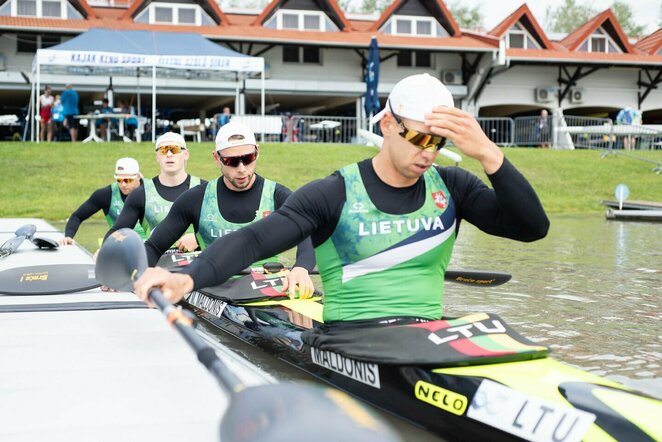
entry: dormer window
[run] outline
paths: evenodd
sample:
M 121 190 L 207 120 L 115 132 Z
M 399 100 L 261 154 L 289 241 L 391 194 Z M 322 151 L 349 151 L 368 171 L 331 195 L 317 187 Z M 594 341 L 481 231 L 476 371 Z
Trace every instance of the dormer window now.
M 158 24 L 192 25 L 196 26 L 212 24 L 213 22 L 209 16 L 196 4 L 184 4 L 170 3 L 152 2 L 139 14 L 135 17 L 135 21 L 145 23 Z
M 264 27 L 273 29 L 286 30 L 310 31 L 329 32 L 335 32 L 339 31 L 338 27 L 330 20 L 328 16 L 321 11 L 299 10 L 282 9 L 278 11 L 264 23 Z
M 584 52 L 607 53 L 621 53 L 622 51 L 603 28 L 598 28 L 589 38 L 582 43 L 578 50 Z
M 519 23 L 515 23 L 508 32 L 506 39 L 506 44 L 508 48 L 536 49 L 540 49 L 540 46 L 527 30 Z
M 437 20 L 431 17 L 415 16 L 394 15 L 383 25 L 380 31 L 386 34 L 408 36 L 433 37 L 446 37 L 450 34 L 441 26 Z
M 65 18 L 67 18 L 67 2 L 63 0 L 11 0 L 11 15 L 19 17 L 23 16 L 32 17 Z

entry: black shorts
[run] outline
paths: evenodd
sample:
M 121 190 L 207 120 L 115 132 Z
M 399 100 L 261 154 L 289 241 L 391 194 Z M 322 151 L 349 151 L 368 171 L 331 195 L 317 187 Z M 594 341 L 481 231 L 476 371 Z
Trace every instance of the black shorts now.
M 74 115 L 67 115 L 64 117 L 67 124 L 67 127 L 71 129 L 72 128 L 77 128 L 79 125 L 79 120 L 74 118 Z

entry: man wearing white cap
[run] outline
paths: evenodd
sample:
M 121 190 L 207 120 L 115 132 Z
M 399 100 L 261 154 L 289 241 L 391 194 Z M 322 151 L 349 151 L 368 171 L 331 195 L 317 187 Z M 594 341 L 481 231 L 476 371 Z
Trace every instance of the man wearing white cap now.
M 311 236 L 324 286 L 324 324 L 355 322 L 381 323 L 410 322 L 440 319 L 443 313 L 443 280 L 462 218 L 488 233 L 522 241 L 532 241 L 545 237 L 550 223 L 533 188 L 487 137 L 470 114 L 455 108 L 451 94 L 439 80 L 427 74 L 408 76 L 395 85 L 383 109 L 376 117 L 384 137 L 382 148 L 375 157 L 345 167 L 326 178 L 307 184 L 295 192 L 282 207 L 269 217 L 217 241 L 179 274 L 151 268 L 135 283 L 136 294 L 144 300 L 150 287 L 159 286 L 170 301 L 176 301 L 192 290 L 221 283 L 250 263 L 286 249 L 306 237 Z M 477 177 L 460 168 L 435 166 L 434 162 L 447 137 L 465 155 L 479 161 L 493 186 L 491 190 Z
M 165 218 L 175 200 L 188 189 L 206 182 L 197 177 L 186 174 L 186 163 L 189 157 L 189 153 L 183 136 L 173 132 L 168 132 L 157 138 L 155 146 L 155 156 L 160 168 L 160 173 L 151 179 L 144 181 L 143 185 L 127 198 L 124 208 L 115 223 L 106 236 L 117 230 L 140 223 L 148 238 L 159 223 Z M 174 246 L 182 251 L 194 251 L 198 246 L 194 233 L 188 233 L 174 241 Z
M 159 258 L 186 229 L 189 225 L 193 225 L 200 247 L 204 249 L 209 246 L 217 239 L 268 216 L 284 204 L 285 200 L 292 194 L 291 190 L 282 185 L 269 180 L 256 173 L 256 167 L 259 156 L 259 148 L 253 132 L 248 125 L 238 122 L 230 121 L 219 129 L 215 143 L 215 149 L 212 153 L 214 160 L 220 168 L 221 176 L 202 186 L 190 189 L 174 203 L 167 216 L 145 244 L 150 265 L 155 265 Z M 315 289 L 308 273 L 316 265 L 311 240 L 307 238 L 298 245 L 296 262 L 286 279 L 284 290 L 289 290 L 290 296 L 309 297 Z
M 123 208 L 127 196 L 141 185 L 141 175 L 138 162 L 132 158 L 126 157 L 116 161 L 114 177 L 116 181 L 112 184 L 96 190 L 69 218 L 65 227 L 65 237 L 59 241 L 61 245 L 75 244 L 74 237 L 81 223 L 102 209 L 108 224 L 112 228 Z M 144 239 L 146 238 L 143 228 L 139 224 L 135 224 L 134 230 Z

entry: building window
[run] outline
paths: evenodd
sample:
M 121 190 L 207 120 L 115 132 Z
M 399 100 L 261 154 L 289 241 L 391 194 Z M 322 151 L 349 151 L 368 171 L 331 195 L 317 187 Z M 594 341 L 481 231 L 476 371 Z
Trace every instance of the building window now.
M 206 23 L 210 21 L 204 12 L 198 7 L 193 7 L 189 4 L 181 4 L 159 3 L 153 2 L 145 10 L 134 18 L 134 22 L 163 23 L 173 24 L 192 25 L 200 26 L 204 18 Z
M 16 36 L 17 44 L 17 53 L 29 53 L 34 54 L 37 49 L 43 49 L 51 47 L 61 43 L 61 37 L 57 35 L 51 35 L 47 34 L 43 35 L 29 34 L 19 34 Z
M 154 7 L 154 21 L 164 23 L 173 23 L 173 12 L 172 8 L 164 7 Z
M 605 53 L 622 53 L 620 49 L 604 29 L 599 28 L 579 47 L 578 51 L 586 52 Z
M 17 0 L 17 14 L 15 15 L 22 16 L 37 16 L 37 4 L 36 0 Z
M 29 34 L 17 34 L 17 52 L 22 53 L 35 53 L 39 46 L 38 47 L 39 40 L 37 35 Z
M 340 30 L 337 27 L 322 11 L 296 10 L 278 10 L 278 11 L 264 23 L 264 27 L 273 29 L 292 30 L 307 31 L 336 32 Z
M 61 3 L 58 1 L 42 1 L 42 17 L 61 17 Z
M 508 32 L 506 43 L 508 48 L 536 49 L 540 49 L 540 46 L 532 36 L 520 23 L 516 23 Z
M 449 36 L 448 32 L 441 26 L 437 20 L 431 17 L 394 15 L 383 25 L 380 31 L 386 34 L 428 37 L 445 37 Z
M 410 51 L 404 50 L 398 52 L 397 59 L 397 67 L 407 67 L 428 68 L 432 68 L 432 57 L 430 52 L 426 51 Z
M 60 0 L 11 0 L 9 1 L 12 16 L 46 17 L 65 18 L 63 15 L 63 2 Z
M 289 45 L 287 46 L 283 46 L 283 62 L 294 63 L 317 64 L 321 64 L 320 49 L 316 47 L 304 46 L 293 46 Z
M 196 24 L 196 10 L 191 8 L 179 8 L 178 13 L 178 22 L 182 24 Z

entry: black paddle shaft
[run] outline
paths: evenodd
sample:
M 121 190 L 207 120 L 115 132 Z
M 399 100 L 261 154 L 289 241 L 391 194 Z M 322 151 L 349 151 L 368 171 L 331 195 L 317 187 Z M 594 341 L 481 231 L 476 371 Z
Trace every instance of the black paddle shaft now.
M 180 309 L 169 303 L 159 289 L 154 288 L 149 291 L 149 298 L 168 319 L 186 341 L 194 350 L 198 359 L 216 378 L 222 388 L 232 394 L 241 391 L 245 386 L 237 376 L 230 370 L 225 365 L 216 354 L 214 350 L 201 339 L 193 326 L 194 321 L 193 318 Z

